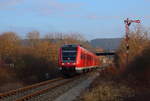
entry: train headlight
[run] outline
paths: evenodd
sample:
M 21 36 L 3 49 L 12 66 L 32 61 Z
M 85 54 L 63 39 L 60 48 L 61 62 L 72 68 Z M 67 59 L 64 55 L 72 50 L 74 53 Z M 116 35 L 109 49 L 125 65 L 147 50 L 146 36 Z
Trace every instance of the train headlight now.
M 64 65 L 64 63 L 61 64 Z
M 76 65 L 76 63 L 73 63 L 73 65 Z
M 60 67 L 59 70 L 62 70 L 62 67 Z

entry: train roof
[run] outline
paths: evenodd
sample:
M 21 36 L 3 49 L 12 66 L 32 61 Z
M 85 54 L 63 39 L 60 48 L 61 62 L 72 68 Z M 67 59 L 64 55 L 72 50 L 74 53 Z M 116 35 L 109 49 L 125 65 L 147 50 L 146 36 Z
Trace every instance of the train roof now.
M 85 51 L 90 52 L 88 53 L 92 54 L 96 56 L 96 54 L 95 54 L 81 45 L 79 44 L 66 44 L 62 46 L 62 48 L 66 48 L 70 47 L 71 48 L 75 48 L 79 46 Z
M 76 47 L 80 45 L 75 44 L 66 44 L 61 47 Z

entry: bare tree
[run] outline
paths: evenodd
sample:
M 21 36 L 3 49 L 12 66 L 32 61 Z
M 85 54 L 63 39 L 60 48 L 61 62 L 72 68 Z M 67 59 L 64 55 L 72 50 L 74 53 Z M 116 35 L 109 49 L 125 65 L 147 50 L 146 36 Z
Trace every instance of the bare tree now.
M 40 33 L 37 31 L 31 31 L 33 32 L 29 32 L 27 35 L 27 39 L 28 38 L 31 45 L 33 48 L 40 40 Z
M 18 36 L 17 37 L 16 33 L 12 32 L 6 32 L 1 35 L 0 36 L 0 55 L 3 60 L 5 60 L 9 58 L 9 59 L 14 57 L 17 53 L 17 50 L 19 46 L 20 40 Z
M 130 34 L 129 38 L 130 36 L 129 44 L 130 48 L 129 46 L 129 62 L 133 61 L 136 56 L 140 55 L 143 50 L 149 43 L 149 39 L 147 37 L 148 31 L 147 31 L 141 27 L 140 26 L 136 27 L 132 32 L 131 30 Z M 126 51 L 126 44 L 125 40 L 122 40 L 121 44 L 117 52 L 118 53 L 117 56 L 118 54 L 117 62 L 119 63 L 117 63 L 119 67 L 125 67 L 127 65 L 125 59 L 126 61 L 126 53 L 125 55 Z

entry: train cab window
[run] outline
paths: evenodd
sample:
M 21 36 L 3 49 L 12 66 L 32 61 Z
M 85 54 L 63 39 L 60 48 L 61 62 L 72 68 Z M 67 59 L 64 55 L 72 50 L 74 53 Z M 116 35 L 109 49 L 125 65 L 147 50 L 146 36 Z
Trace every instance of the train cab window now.
M 65 62 L 75 62 L 76 60 L 77 51 L 77 47 L 73 46 L 65 46 L 63 47 L 62 48 L 62 61 Z

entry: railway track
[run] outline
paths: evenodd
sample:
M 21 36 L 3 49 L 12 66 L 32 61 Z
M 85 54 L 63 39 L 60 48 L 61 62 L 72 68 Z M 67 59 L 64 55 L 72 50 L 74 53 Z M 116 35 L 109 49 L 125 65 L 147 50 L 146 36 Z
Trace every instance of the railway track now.
M 24 101 L 29 100 L 36 101 L 31 99 L 33 99 L 37 97 L 41 97 L 39 96 L 49 91 L 61 86 L 66 84 L 78 78 L 76 77 L 73 78 L 69 79 L 59 78 L 51 80 L 46 81 L 32 85 L 26 87 L 20 88 L 19 89 L 10 91 L 5 93 L 1 93 L 0 96 L 0 101 Z

